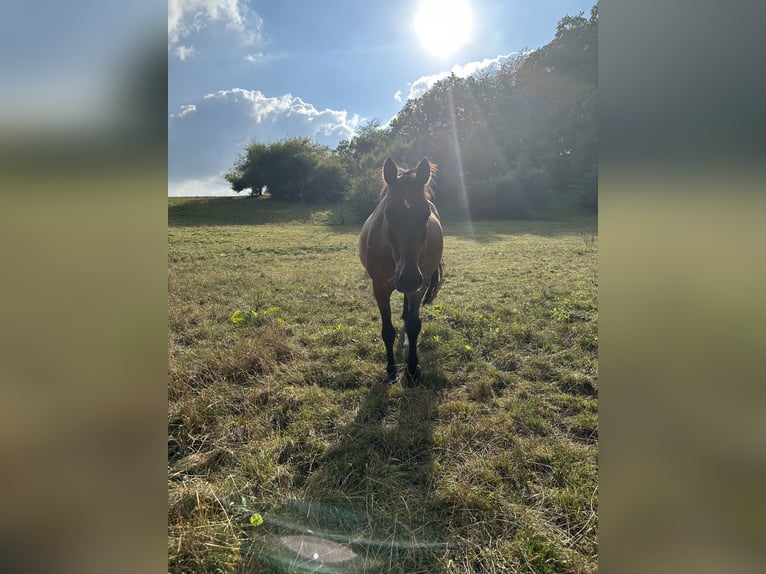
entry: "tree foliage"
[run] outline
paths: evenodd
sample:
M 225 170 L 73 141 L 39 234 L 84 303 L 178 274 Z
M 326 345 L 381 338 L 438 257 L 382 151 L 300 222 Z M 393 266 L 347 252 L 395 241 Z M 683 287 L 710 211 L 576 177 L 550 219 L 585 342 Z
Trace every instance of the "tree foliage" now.
M 249 188 L 254 196 L 260 195 L 265 188 L 273 198 L 291 201 L 323 201 L 340 199 L 345 196 L 347 185 L 345 172 L 338 159 L 330 149 L 315 142 L 309 138 L 289 138 L 270 144 L 253 142 L 246 147 L 245 152 L 238 157 L 232 169 L 223 176 L 230 183 L 233 190 L 239 192 Z
M 440 165 L 436 187 L 439 208 L 446 212 L 467 212 L 474 217 L 524 218 L 576 211 L 594 212 L 597 208 L 598 139 L 597 120 L 597 39 L 598 5 L 594 5 L 589 18 L 581 14 L 561 18 L 554 39 L 544 47 L 506 60 L 498 69 L 466 78 L 452 75 L 438 82 L 421 97 L 409 100 L 386 128 L 367 126 L 349 142 L 343 142 L 339 149 L 355 180 L 349 200 L 363 218 L 374 205 L 372 186 L 375 181 L 380 188 L 380 166 L 387 155 L 406 165 L 414 165 L 425 155 Z
M 237 192 L 249 188 L 255 193 L 266 185 L 273 196 L 289 200 L 344 198 L 361 220 L 374 208 L 382 184 L 380 169 L 386 157 L 391 156 L 397 163 L 412 166 L 425 156 L 440 165 L 435 185 L 440 210 L 480 217 L 523 218 L 597 209 L 598 140 L 597 117 L 597 43 L 598 3 L 587 18 L 581 13 L 560 19 L 553 40 L 543 48 L 508 59 L 496 69 L 465 78 L 452 75 L 436 83 L 421 97 L 408 100 L 386 127 L 376 119 L 359 128 L 353 138 L 342 142 L 332 151 L 305 138 L 289 139 L 269 145 L 253 142 L 237 160 L 226 178 Z

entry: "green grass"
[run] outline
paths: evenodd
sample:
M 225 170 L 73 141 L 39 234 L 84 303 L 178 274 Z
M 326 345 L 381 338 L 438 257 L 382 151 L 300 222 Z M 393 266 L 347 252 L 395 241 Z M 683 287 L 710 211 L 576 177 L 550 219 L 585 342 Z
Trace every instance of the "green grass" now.
M 276 542 L 278 535 L 315 532 L 349 544 L 359 557 L 334 567 L 340 572 L 595 572 L 597 568 L 597 441 L 598 433 L 597 238 L 595 218 L 566 222 L 445 222 L 445 282 L 435 302 L 423 309 L 420 354 L 423 376 L 416 387 L 384 386 L 385 362 L 379 318 L 369 282 L 355 252 L 359 229 L 336 207 L 290 207 L 262 199 L 169 200 L 169 420 L 169 572 L 300 571 L 294 556 Z M 257 511 L 265 520 L 255 527 L 246 519 Z M 402 305 L 398 293 L 392 300 L 397 317 Z M 403 364 L 406 351 L 397 345 L 397 360 Z

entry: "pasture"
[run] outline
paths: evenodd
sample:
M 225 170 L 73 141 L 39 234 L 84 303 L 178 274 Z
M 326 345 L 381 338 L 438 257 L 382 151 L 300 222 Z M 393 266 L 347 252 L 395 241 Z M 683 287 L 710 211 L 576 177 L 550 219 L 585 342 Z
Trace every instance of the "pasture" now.
M 379 316 L 370 283 L 357 257 L 358 226 L 337 207 L 291 207 L 268 200 L 247 198 L 197 199 L 169 199 L 168 260 L 168 536 L 169 572 L 595 572 L 597 568 L 598 311 L 597 234 L 596 217 L 569 221 L 444 221 L 445 282 L 434 303 L 423 307 L 419 350 L 422 375 L 415 386 L 384 385 L 386 363 Z M 336 563 L 303 560 L 278 541 L 307 535 L 323 536 L 355 557 Z M 394 292 L 392 309 L 399 335 L 402 295 Z M 407 355 L 398 336 L 394 350 L 400 366 Z

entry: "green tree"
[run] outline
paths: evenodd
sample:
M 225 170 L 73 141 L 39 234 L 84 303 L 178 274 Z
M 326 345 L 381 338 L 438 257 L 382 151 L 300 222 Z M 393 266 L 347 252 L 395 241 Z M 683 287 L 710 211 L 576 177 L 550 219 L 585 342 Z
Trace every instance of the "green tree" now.
M 570 210 L 595 210 L 597 205 L 597 37 L 598 7 L 596 3 L 587 19 L 582 13 L 561 18 L 552 41 L 540 49 L 517 56 L 501 64 L 498 69 L 466 78 L 458 78 L 454 74 L 438 82 L 421 97 L 409 100 L 392 121 L 389 132 L 391 144 L 406 164 L 427 156 L 439 165 L 437 192 L 441 207 L 447 212 L 467 201 L 473 216 L 529 217 Z
M 260 196 L 269 179 L 268 170 L 269 146 L 263 143 L 253 142 L 248 145 L 243 153 L 238 154 L 233 166 L 223 177 L 231 184 L 231 189 L 239 193 L 246 189 L 250 189 L 250 196 Z
M 235 191 L 250 189 L 255 196 L 266 187 L 273 197 L 293 201 L 320 201 L 345 198 L 351 210 L 361 221 L 374 209 L 382 185 L 381 166 L 388 155 L 400 164 L 413 166 L 425 156 L 440 166 L 433 185 L 441 212 L 462 215 L 466 206 L 475 217 L 534 217 L 576 210 L 594 212 L 597 208 L 598 153 L 597 90 L 597 51 L 598 3 L 594 4 L 588 19 L 581 13 L 560 19 L 551 42 L 536 51 L 523 53 L 505 61 L 497 68 L 465 79 L 452 75 L 438 82 L 419 98 L 409 99 L 387 127 L 375 119 L 357 129 L 355 136 L 331 150 L 307 138 L 291 138 L 270 144 L 253 142 L 239 155 L 225 177 Z
M 315 142 L 310 138 L 301 138 L 288 138 L 269 144 L 253 142 L 247 146 L 244 152 L 237 157 L 231 170 L 224 175 L 234 191 L 251 190 L 251 195 L 259 195 L 265 187 L 273 198 L 289 201 L 325 201 L 343 198 L 347 190 L 347 179 L 343 168 L 338 158 L 333 155 L 330 149 Z

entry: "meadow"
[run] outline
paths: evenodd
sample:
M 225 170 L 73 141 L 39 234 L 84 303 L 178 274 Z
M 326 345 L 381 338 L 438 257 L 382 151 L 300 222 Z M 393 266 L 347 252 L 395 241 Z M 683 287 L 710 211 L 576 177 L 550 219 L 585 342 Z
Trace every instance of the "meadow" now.
M 435 302 L 422 309 L 423 328 L 418 346 L 423 375 L 416 385 L 384 385 L 385 356 L 371 283 L 357 257 L 358 225 L 339 206 L 290 206 L 266 199 L 238 198 L 169 200 L 168 255 L 168 572 L 593 572 L 597 571 L 598 449 L 598 236 L 595 216 L 561 221 L 445 221 L 445 282 Z M 321 562 L 288 547 L 302 537 L 320 537 L 341 560 Z M 392 296 L 393 316 L 401 314 L 401 294 Z M 404 363 L 405 351 L 397 337 L 397 361 Z

